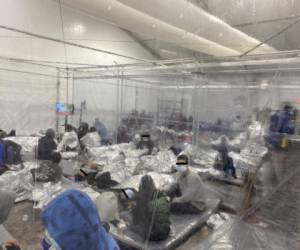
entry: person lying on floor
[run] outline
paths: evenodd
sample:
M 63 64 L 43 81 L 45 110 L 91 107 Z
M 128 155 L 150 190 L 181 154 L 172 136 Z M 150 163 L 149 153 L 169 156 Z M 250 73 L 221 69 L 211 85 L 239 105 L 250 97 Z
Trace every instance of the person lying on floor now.
M 181 155 L 177 156 L 176 169 L 178 173 L 177 180 L 178 187 L 181 194 L 182 195 L 173 199 L 170 205 L 170 209 L 171 213 L 176 214 L 196 214 L 200 213 L 204 211 L 206 207 L 205 188 L 203 183 L 200 177 L 197 173 L 192 172 L 189 168 L 189 158 L 185 155 Z
M 48 129 L 46 132 L 45 136 L 39 139 L 38 144 L 38 159 L 41 160 L 51 160 L 51 156 L 53 152 L 57 149 L 57 145 L 55 141 L 55 131 L 52 129 Z
M 142 150 L 147 149 L 148 151 L 144 154 L 149 155 L 151 155 L 154 147 L 154 143 L 152 142 L 150 134 L 146 133 L 145 133 L 141 135 L 141 139 L 138 143 L 136 147 L 136 149 L 138 149 Z
M 139 189 L 136 200 L 136 205 L 133 210 L 132 215 L 132 222 L 130 226 L 131 230 L 135 232 L 142 237 L 143 240 L 160 241 L 165 240 L 169 236 L 171 223 L 170 220 L 170 215 L 168 203 L 166 196 L 165 197 L 163 193 L 156 189 L 154 182 L 151 176 L 147 175 L 142 177 L 140 182 Z
M 31 172 L 32 176 L 35 181 L 44 182 L 57 182 L 61 180 L 63 171 L 59 164 L 62 158 L 60 153 L 56 152 L 54 152 L 51 156 L 51 161 L 44 161 L 40 162 L 39 167 L 36 169 L 32 169 Z
M 79 151 L 80 147 L 78 136 L 76 132 L 74 131 L 72 126 L 68 124 L 66 126 L 65 132 L 60 143 L 58 144 L 57 151 L 60 152 L 74 152 Z
M 68 250 L 118 250 L 120 249 L 116 242 L 108 232 L 104 228 L 95 205 L 88 195 L 78 190 L 71 189 L 62 193 L 50 202 L 42 212 L 41 216 L 46 230 L 46 237 L 43 239 L 42 244 L 43 250 L 61 250 L 59 249 Z
M 14 204 L 14 202 L 16 198 L 16 194 L 9 192 L 1 190 L 0 191 L 0 225 L 2 225 L 6 220 Z M 14 240 L 12 239 L 2 243 L 2 247 L 0 244 L 0 250 L 19 250 L 21 249 L 17 242 Z M 0 243 L 1 245 L 1 241 Z

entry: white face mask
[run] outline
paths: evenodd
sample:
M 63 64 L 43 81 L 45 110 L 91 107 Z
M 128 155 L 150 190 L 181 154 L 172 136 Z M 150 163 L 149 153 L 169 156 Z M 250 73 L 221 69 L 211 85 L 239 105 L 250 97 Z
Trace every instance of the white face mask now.
M 187 167 L 184 165 L 176 165 L 176 170 L 180 173 L 185 173 L 187 171 Z

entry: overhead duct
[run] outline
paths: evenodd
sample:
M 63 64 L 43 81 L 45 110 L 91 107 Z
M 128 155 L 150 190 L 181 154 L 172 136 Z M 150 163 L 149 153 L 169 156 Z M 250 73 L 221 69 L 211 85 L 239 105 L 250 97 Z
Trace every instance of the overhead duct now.
M 174 26 L 142 12 L 126 5 L 118 1 L 104 0 L 64 0 L 64 4 L 80 9 L 94 16 L 111 22 L 120 27 L 142 34 L 148 35 L 163 41 L 181 44 L 181 46 L 195 51 L 215 56 L 236 56 L 240 54 L 237 50 L 232 49 L 209 40 L 180 28 Z M 169 9 L 165 9 L 166 12 L 170 13 Z M 146 3 L 146 1 L 142 1 L 140 2 Z M 147 2 L 153 2 L 152 0 Z
M 123 3 L 160 20 L 188 32 L 215 42 L 224 46 L 240 52 L 242 54 L 260 44 L 261 42 L 233 27 L 199 7 L 186 0 L 176 0 L 176 5 L 173 0 L 117 0 Z M 273 52 L 276 50 L 266 44 L 264 44 L 254 50 L 252 54 Z M 184 46 L 191 41 L 186 41 L 179 45 Z

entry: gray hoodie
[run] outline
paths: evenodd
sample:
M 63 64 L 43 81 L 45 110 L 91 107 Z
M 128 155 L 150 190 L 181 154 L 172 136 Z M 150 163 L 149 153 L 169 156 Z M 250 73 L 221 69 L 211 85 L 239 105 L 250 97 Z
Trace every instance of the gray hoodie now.
M 16 199 L 16 195 L 14 193 L 1 190 L 0 191 L 0 224 L 3 224 L 7 218 L 12 207 L 13 207 L 15 199 Z
M 178 182 L 179 186 L 182 196 L 175 199 L 177 201 L 175 202 L 183 203 L 188 202 L 192 204 L 197 207 L 201 211 L 205 209 L 205 204 L 206 200 L 205 193 L 205 188 L 203 183 L 199 175 L 198 174 L 193 172 L 188 168 L 186 173 L 180 173 L 178 177 Z

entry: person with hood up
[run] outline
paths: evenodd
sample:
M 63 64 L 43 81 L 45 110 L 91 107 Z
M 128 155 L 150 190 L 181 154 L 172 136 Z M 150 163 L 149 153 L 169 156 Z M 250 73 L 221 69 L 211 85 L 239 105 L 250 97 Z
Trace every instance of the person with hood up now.
M 62 139 L 57 148 L 58 152 L 65 152 L 74 151 L 78 151 L 80 148 L 78 137 L 76 133 L 71 125 L 67 124 L 66 127 L 66 131 L 63 136 Z
M 55 131 L 52 129 L 48 129 L 46 132 L 45 136 L 39 139 L 38 144 L 38 159 L 41 160 L 51 160 L 52 158 L 52 153 L 57 149 L 57 145 L 55 141 Z
M 4 223 L 8 217 L 9 214 L 14 204 L 14 202 L 16 198 L 16 194 L 9 192 L 1 190 L 0 191 L 0 225 Z M 4 242 L 0 242 L 1 245 L 2 243 L 2 247 L 0 244 L 0 250 L 19 250 L 21 249 L 18 244 L 15 240 L 11 240 Z
M 176 214 L 198 214 L 204 211 L 206 206 L 205 188 L 203 183 L 200 177 L 197 173 L 192 172 L 189 168 L 189 158 L 185 155 L 180 155 L 177 157 L 176 168 L 178 175 L 178 181 L 177 181 L 181 195 L 182 196 L 174 198 L 170 205 L 170 209 L 171 213 Z
M 112 237 L 104 228 L 98 215 L 97 209 L 95 205 L 88 195 L 78 190 L 70 189 L 60 194 L 50 202 L 42 212 L 42 220 L 46 228 L 46 237 L 42 242 L 43 249 L 64 250 L 119 250 L 119 247 Z
M 141 178 L 139 187 L 139 191 L 137 195 L 136 205 L 132 212 L 132 222 L 130 226 L 131 230 L 141 236 L 143 240 L 160 241 L 165 240 L 169 236 L 171 223 L 170 218 L 169 204 L 164 194 L 156 188 L 153 180 L 151 176 L 146 175 Z
M 101 138 L 101 145 L 107 145 L 109 142 L 109 138 L 107 129 L 103 123 L 98 119 L 100 118 L 96 118 L 95 121 L 95 127 Z

